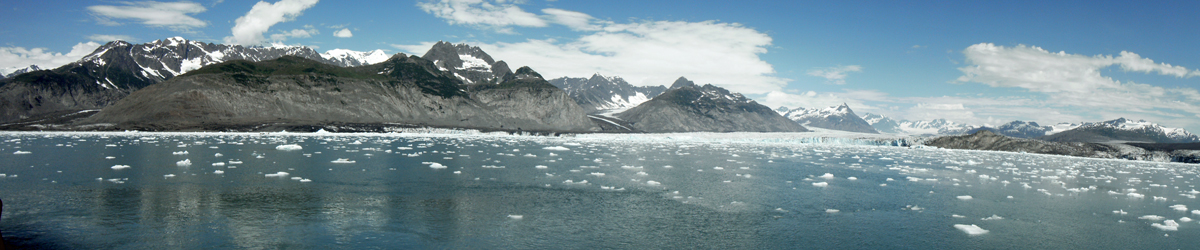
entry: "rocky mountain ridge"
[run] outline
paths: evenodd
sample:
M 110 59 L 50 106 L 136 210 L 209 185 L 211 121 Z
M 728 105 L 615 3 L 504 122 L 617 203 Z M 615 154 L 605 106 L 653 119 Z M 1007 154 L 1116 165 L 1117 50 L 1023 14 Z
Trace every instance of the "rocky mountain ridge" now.
M 785 117 L 807 127 L 815 127 L 836 130 L 865 133 L 879 134 L 869 123 L 854 113 L 852 109 L 844 103 L 841 105 L 824 108 L 805 108 L 801 107 L 793 109 L 785 107 L 781 107 L 775 110 Z
M 795 122 L 787 119 L 770 109 L 737 93 L 731 93 L 725 89 L 708 84 L 699 86 L 682 77 L 672 84 L 672 88 L 654 98 L 626 111 L 616 114 L 616 117 L 628 122 L 637 129 L 646 132 L 733 132 L 737 131 L 754 132 L 807 132 L 807 129 Z
M 549 80 L 550 83 L 564 90 L 581 106 L 590 112 L 621 111 L 634 107 L 659 95 L 667 89 L 663 86 L 633 86 L 620 77 L 606 77 L 598 73 L 588 78 L 580 78 L 562 77 Z

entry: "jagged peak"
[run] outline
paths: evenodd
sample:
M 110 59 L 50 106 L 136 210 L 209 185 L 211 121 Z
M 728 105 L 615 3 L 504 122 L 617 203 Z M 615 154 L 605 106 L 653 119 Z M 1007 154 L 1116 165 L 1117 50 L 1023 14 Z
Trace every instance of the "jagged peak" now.
M 524 79 L 528 78 L 535 77 L 538 79 L 544 79 L 541 75 L 528 66 L 522 66 L 513 74 L 519 79 Z
M 675 80 L 669 88 L 669 89 L 673 89 L 678 88 L 690 86 L 697 86 L 694 82 L 689 80 L 682 76 Z

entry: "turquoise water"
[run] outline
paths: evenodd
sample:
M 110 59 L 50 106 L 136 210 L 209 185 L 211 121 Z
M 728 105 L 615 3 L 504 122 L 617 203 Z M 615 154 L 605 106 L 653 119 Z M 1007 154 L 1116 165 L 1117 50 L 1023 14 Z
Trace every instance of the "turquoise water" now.
M 1022 154 L 846 145 L 602 139 L 473 135 L 157 134 L 147 133 L 0 133 L 0 198 L 5 202 L 0 228 L 7 244 L 32 248 L 105 249 L 293 248 L 308 249 L 450 248 L 455 249 L 674 248 L 787 249 L 802 248 L 982 249 L 993 248 L 1046 249 L 1192 248 L 1200 242 L 1200 203 L 1195 199 L 1196 165 L 1103 160 Z

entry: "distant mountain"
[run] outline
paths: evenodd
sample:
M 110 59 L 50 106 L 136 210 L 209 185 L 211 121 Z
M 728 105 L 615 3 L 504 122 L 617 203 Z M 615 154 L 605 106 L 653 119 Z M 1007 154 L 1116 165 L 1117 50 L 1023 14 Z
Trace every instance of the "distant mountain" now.
M 1035 138 L 1045 136 L 1049 132 L 1054 130 L 1054 127 L 1050 126 L 1039 126 L 1036 122 L 1014 121 L 1009 123 L 994 127 L 980 127 L 966 132 L 966 134 L 973 134 L 978 131 L 983 130 L 987 130 L 1000 135 L 1019 138 Z
M 898 122 L 888 117 L 880 115 L 869 113 L 865 113 L 861 118 L 866 122 L 872 126 L 877 132 L 886 133 L 896 134 L 903 133 Z
M 86 110 L 103 108 L 133 92 L 144 87 L 164 81 L 204 66 L 235 60 L 259 61 L 278 58 L 287 55 L 295 56 L 337 66 L 354 66 L 365 65 L 379 59 L 378 52 L 371 52 L 361 56 L 343 51 L 332 54 L 322 54 L 306 47 L 292 47 L 282 46 L 268 47 L 213 44 L 189 40 L 179 37 L 174 37 L 142 44 L 132 44 L 122 41 L 109 42 L 78 61 L 50 70 L 37 71 L 0 80 L 0 122 L 12 121 L 39 115 L 74 110 Z
M 847 104 L 843 104 L 838 106 L 833 106 L 821 109 L 817 108 L 803 108 L 789 109 L 782 107 L 776 111 L 785 110 L 781 115 L 802 125 L 809 127 L 815 127 L 836 130 L 865 133 L 880 133 L 867 122 L 853 112 Z
M 672 88 L 654 98 L 626 111 L 616 114 L 616 117 L 632 124 L 636 129 L 647 132 L 804 132 L 808 130 L 794 121 L 788 120 L 774 111 L 737 93 L 731 93 L 725 89 L 711 85 L 698 86 L 682 77 L 673 84 Z
M 41 68 L 36 65 L 31 65 L 24 68 L 17 69 L 6 75 L 0 75 L 0 79 L 15 77 L 17 75 L 30 72 L 42 70 Z
M 582 107 L 589 112 L 610 110 L 619 111 L 634 107 L 657 96 L 665 91 L 667 87 L 659 86 L 634 86 L 619 77 L 606 77 L 595 73 L 591 78 L 575 78 L 563 77 L 549 80 L 550 83 L 564 90 Z
M 487 85 L 474 85 L 464 91 L 462 81 L 448 72 L 439 70 L 432 62 L 418 57 L 399 54 L 381 63 L 356 67 L 343 68 L 296 56 L 287 56 L 261 62 L 231 61 L 204 67 L 161 83 L 142 88 L 81 122 L 85 124 L 114 124 L 110 129 L 165 130 L 254 130 L 263 126 L 278 126 L 282 124 L 320 126 L 334 124 L 399 124 L 421 126 L 537 131 L 595 131 L 599 129 L 566 93 L 549 84 L 537 73 L 527 67 L 522 68 L 499 84 Z
M 938 119 L 926 121 L 914 121 L 904 120 L 896 121 L 888 117 L 876 114 L 867 113 L 861 118 L 869 124 L 879 132 L 888 133 L 916 135 L 961 135 L 978 127 L 972 125 L 956 123 L 945 119 Z
M 379 49 L 371 51 L 362 52 L 343 49 L 334 49 L 321 54 L 321 57 L 327 61 L 326 63 L 339 66 L 348 67 L 361 66 L 379 63 L 385 61 L 391 57 L 391 55 Z
M 504 61 L 495 61 L 493 58 L 478 47 L 462 44 L 455 45 L 443 41 L 439 41 L 428 50 L 422 58 L 433 62 L 438 69 L 449 72 L 454 76 L 467 84 L 483 84 L 488 83 L 492 84 L 499 83 L 504 80 L 507 75 L 514 74 Z
M 1166 143 L 1200 142 L 1200 137 L 1180 128 L 1169 128 L 1143 120 L 1134 121 L 1123 118 L 1120 118 L 1108 121 L 1091 123 L 1084 123 L 1075 128 L 1069 130 L 1051 134 L 1040 139 L 1051 141 L 1070 142 L 1143 142 Z

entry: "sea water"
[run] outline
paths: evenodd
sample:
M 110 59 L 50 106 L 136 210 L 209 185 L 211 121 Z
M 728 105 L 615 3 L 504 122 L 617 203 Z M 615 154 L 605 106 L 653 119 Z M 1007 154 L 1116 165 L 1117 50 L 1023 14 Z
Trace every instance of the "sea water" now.
M 282 248 L 313 249 L 445 248 L 454 249 L 671 248 L 794 249 L 798 248 L 973 249 L 1002 248 L 1035 249 L 1173 249 L 1200 246 L 1200 207 L 1196 165 L 1093 159 L 1026 154 L 899 147 L 783 142 L 734 142 L 665 135 L 649 140 L 630 135 L 563 137 L 425 134 L 173 133 L 2 133 L 0 139 L 0 197 L 4 202 L 0 228 L 7 244 L 31 248 L 114 249 Z

